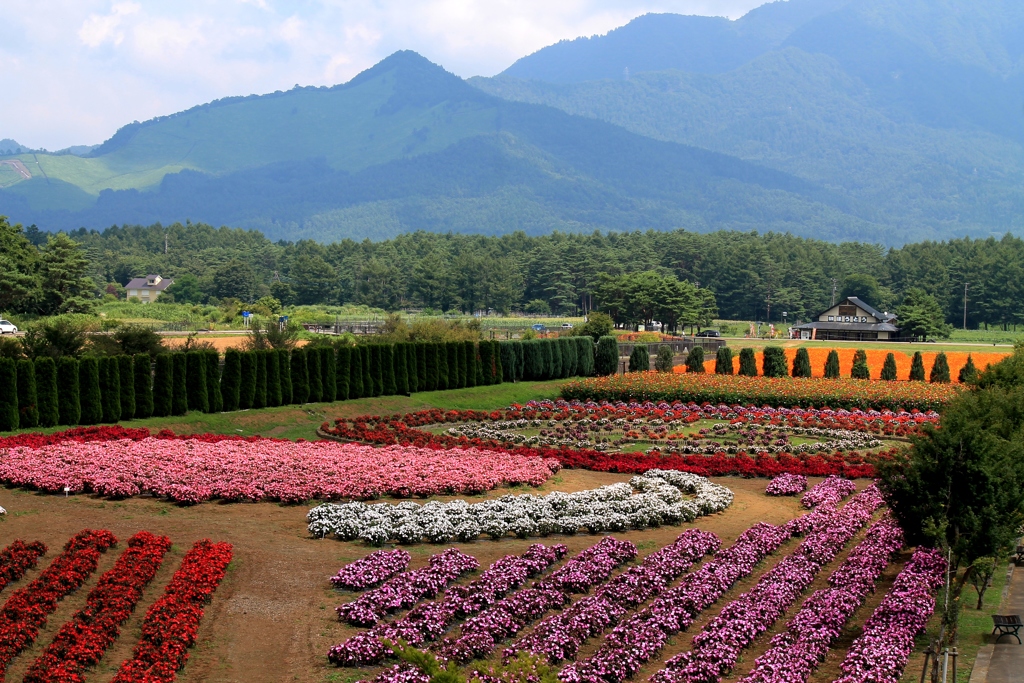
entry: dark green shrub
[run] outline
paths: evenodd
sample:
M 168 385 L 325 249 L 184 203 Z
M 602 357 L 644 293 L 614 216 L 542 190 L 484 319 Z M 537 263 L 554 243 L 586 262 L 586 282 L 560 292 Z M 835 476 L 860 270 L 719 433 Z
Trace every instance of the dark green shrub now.
M 373 390 L 373 396 L 375 397 L 383 395 L 384 389 L 384 372 L 383 345 L 379 344 L 374 344 L 369 347 L 371 362 L 370 367 L 372 371 L 371 375 Z
M 37 395 L 38 418 L 40 427 L 52 427 L 59 424 L 58 391 L 57 380 L 57 365 L 51 357 L 39 357 L 34 360 Z
M 18 386 L 17 367 L 16 363 L 12 358 L 0 357 L 0 386 L 8 388 L 0 392 L 0 431 L 12 431 L 20 428 L 18 398 L 17 391 L 9 390 Z
M 235 349 L 227 349 L 225 353 L 225 361 L 221 379 L 221 392 L 224 411 L 231 412 L 239 410 L 240 406 L 242 363 L 242 353 Z M 157 371 L 158 378 L 160 365 L 158 356 Z
M 58 384 L 58 400 L 59 424 L 66 425 L 78 425 L 81 417 L 79 376 L 79 361 L 74 358 L 66 356 L 59 358 L 57 364 L 60 380 Z M 152 395 L 150 390 L 149 412 L 141 417 L 149 417 L 152 413 Z M 136 411 L 138 415 L 138 395 Z
M 102 422 L 107 423 L 113 423 L 120 420 L 120 375 L 118 362 L 116 356 L 106 356 L 99 359 L 100 382 L 102 405 Z
M 672 349 L 669 345 L 659 345 L 655 360 L 655 370 L 660 373 L 671 373 L 673 368 L 674 354 Z
M 185 354 L 186 366 L 187 396 L 188 410 L 193 411 L 210 412 L 209 396 L 206 384 L 207 374 L 207 364 L 205 351 L 190 351 Z
M 491 384 L 499 384 L 502 382 L 503 370 L 501 362 L 500 343 L 496 340 L 491 340 L 488 342 L 491 347 L 492 370 L 491 379 Z
M 292 380 L 291 361 L 291 351 L 286 348 L 276 349 L 279 359 L 281 382 L 282 405 L 289 405 L 294 403 L 293 396 Z
M 692 373 L 702 374 L 705 372 L 704 365 L 704 349 L 700 346 L 694 346 L 687 355 L 685 363 L 687 372 Z
M 363 382 L 362 351 L 360 347 L 357 346 L 350 349 L 350 366 L 349 389 L 349 398 L 356 399 L 364 397 L 365 393 Z
M 240 354 L 241 360 L 241 375 L 239 395 L 239 408 L 244 410 L 253 408 L 255 398 L 257 382 L 257 366 L 256 355 L 254 351 L 245 351 Z
M 307 401 L 313 403 L 322 401 L 323 395 L 323 381 L 321 357 L 318 349 L 314 348 L 307 348 L 303 350 L 307 366 L 308 396 Z
M 408 382 L 408 389 L 410 394 L 419 391 L 419 381 L 418 364 L 417 345 L 414 343 L 403 343 L 402 345 L 406 358 L 406 367 Z
M 466 383 L 466 387 L 474 387 L 478 385 L 480 377 L 479 363 L 475 341 L 463 341 L 463 352 L 465 365 Z
M 889 381 L 893 381 L 897 380 L 897 367 L 894 354 L 890 352 L 886 356 L 880 376 L 882 380 Z
M 970 353 L 966 362 L 959 372 L 958 377 L 959 382 L 966 384 L 972 383 L 977 378 L 978 372 Z
M 185 415 L 188 411 L 187 388 L 187 375 L 186 358 L 184 353 L 172 353 L 173 371 L 172 410 L 172 414 L 177 415 Z
M 414 344 L 414 350 L 416 358 L 417 376 L 417 391 L 427 391 L 427 380 L 428 382 L 426 344 L 422 342 L 418 342 Z
M 83 357 L 79 362 L 80 406 L 81 406 L 80 425 L 92 425 L 99 424 L 103 418 L 102 396 L 100 390 L 100 370 L 98 358 L 93 357 Z M 168 412 L 170 408 L 170 392 L 171 386 L 170 381 L 173 377 L 173 372 L 168 358 Z
M 449 388 L 449 373 L 447 348 L 448 344 L 445 342 L 436 343 L 437 355 L 438 381 L 437 386 L 437 390 L 444 390 Z
M 502 377 L 502 381 L 506 383 L 511 383 L 516 381 L 516 370 L 515 350 L 513 346 L 515 342 L 509 341 L 502 341 L 499 345 L 503 372 Z
M 647 345 L 643 343 L 636 343 L 629 358 L 629 372 L 647 372 L 650 368 L 650 358 Z
M 716 351 L 715 370 L 715 374 L 730 375 L 734 374 L 733 357 L 731 348 L 727 346 L 722 346 Z
M 757 376 L 758 372 L 755 353 L 752 348 L 743 348 L 740 352 L 739 376 Z
M 788 376 L 789 370 L 784 349 L 780 347 L 768 346 L 763 349 L 763 354 L 762 359 L 763 367 L 762 372 L 765 377 L 783 377 Z
M 561 352 L 562 365 L 561 372 L 561 377 L 565 378 L 577 375 L 577 364 L 576 345 L 569 337 L 559 337 L 557 342 Z
M 331 346 L 325 346 L 320 349 L 321 359 L 322 383 L 322 400 L 325 402 L 335 402 L 337 394 L 337 359 L 335 353 L 335 349 Z
M 335 400 L 343 401 L 350 398 L 351 347 L 347 345 L 342 345 L 337 349 L 336 366 L 336 381 Z
M 951 379 L 947 356 L 944 352 L 939 352 L 936 356 L 935 360 L 930 372 L 929 378 L 929 382 L 934 383 L 949 383 Z M 20 366 L 19 373 L 20 375 Z
M 523 342 L 516 340 L 518 341 L 513 341 L 513 347 L 516 353 L 516 380 L 519 381 L 524 378 L 524 351 Z
M 153 383 L 152 374 L 152 358 L 146 353 L 134 355 L 132 366 L 132 377 L 135 399 L 135 411 L 134 415 L 136 419 L 144 419 L 152 416 L 154 411 Z
M 475 369 L 476 379 L 476 386 L 485 386 L 483 366 L 480 354 L 480 346 L 482 342 L 480 342 L 475 344 L 474 356 L 473 361 Z
M 394 368 L 395 384 L 395 394 L 407 396 L 410 395 L 409 386 L 408 366 L 407 361 L 408 357 L 407 344 L 403 343 L 399 343 L 392 347 L 392 352 Z
M 923 357 L 920 351 L 916 351 L 913 355 L 909 379 L 915 381 L 925 381 L 925 373 L 923 361 Z
M 206 381 L 208 410 L 212 413 L 218 413 L 223 411 L 223 402 L 221 393 L 220 378 L 220 362 L 219 353 L 214 350 L 210 350 L 203 353 L 206 370 Z M 136 362 L 139 362 L 137 357 Z
M 372 376 L 371 355 L 371 348 L 365 344 L 359 347 L 362 358 L 363 390 L 363 397 L 372 397 L 374 394 L 374 380 Z
M 524 366 L 522 376 L 526 381 L 534 381 L 538 375 L 538 368 L 542 363 L 539 344 L 538 340 L 526 340 L 522 342 L 524 359 L 523 362 Z
M 548 375 L 546 379 L 556 379 L 562 377 L 563 361 L 561 351 L 561 347 L 558 342 L 558 339 L 547 339 L 545 341 L 548 348 L 548 357 L 549 361 L 548 370 Z
M 492 374 L 494 366 L 493 351 L 489 341 L 485 340 L 479 343 L 479 349 L 482 373 L 481 380 L 481 385 L 488 385 L 493 383 L 493 379 Z
M 462 346 L 457 342 L 449 342 L 444 344 L 445 349 L 447 356 L 448 382 L 448 387 L 451 389 L 461 388 L 464 384 L 461 376 L 459 360 L 459 350 Z
M 268 381 L 267 350 L 260 349 L 251 351 L 254 356 L 256 371 L 255 375 L 256 379 L 252 407 L 255 409 L 261 409 L 267 407 Z
M 281 375 L 280 370 L 280 356 L 275 349 L 266 350 L 266 368 L 267 386 L 266 405 L 273 407 L 282 405 Z
M 390 344 L 383 344 L 379 346 L 382 369 L 382 395 L 386 395 L 390 396 L 398 393 L 397 388 L 397 382 L 395 368 L 395 357 L 394 346 Z
M 163 417 L 171 415 L 173 406 L 173 359 L 171 354 L 158 354 L 155 359 L 155 372 L 153 382 L 153 396 L 154 406 L 153 415 L 157 417 Z M 83 424 L 95 424 L 95 422 L 84 422 L 86 410 L 87 394 L 85 383 L 84 359 L 80 371 Z M 234 398 L 234 404 L 233 411 L 238 409 L 238 395 L 236 387 Z
M 588 377 L 594 375 L 594 363 L 595 343 L 592 337 L 588 335 L 575 337 L 573 339 L 576 345 L 577 361 L 577 376 Z
M 420 390 L 431 391 L 436 390 L 438 381 L 437 352 L 435 344 L 428 342 L 423 344 L 426 362 L 425 384 Z
M 812 376 L 812 370 L 808 352 L 806 348 L 802 347 L 797 349 L 794 359 L 791 373 L 794 378 L 807 378 Z
M 307 402 L 309 398 L 309 378 L 307 362 L 307 351 L 301 348 L 297 348 L 291 351 L 291 363 L 290 363 L 292 391 L 292 402 L 296 404 L 303 404 Z
M 870 379 L 870 370 L 868 366 L 866 352 L 863 350 L 859 349 L 855 351 L 851 375 L 852 379 L 859 379 L 866 380 Z
M 610 335 L 601 337 L 598 341 L 595 353 L 595 374 L 599 376 L 606 376 L 615 374 L 618 370 L 619 358 L 618 343 L 615 337 Z
M 835 379 L 840 377 L 840 370 L 839 359 L 837 351 L 833 349 L 828 354 L 824 370 L 824 377 L 827 378 Z
M 121 420 L 129 420 L 134 418 L 136 414 L 136 402 L 134 384 L 134 363 L 133 356 L 122 354 L 117 357 L 119 365 L 120 395 Z

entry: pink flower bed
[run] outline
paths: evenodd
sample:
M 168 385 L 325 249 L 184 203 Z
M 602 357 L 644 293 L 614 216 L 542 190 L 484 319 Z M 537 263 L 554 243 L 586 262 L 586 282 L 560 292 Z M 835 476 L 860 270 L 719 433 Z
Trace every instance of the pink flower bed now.
M 498 451 L 475 449 L 441 451 L 407 446 L 376 447 L 330 442 L 295 442 L 272 440 L 229 440 L 210 442 L 190 439 L 174 440 L 143 438 L 80 443 L 62 442 L 34 448 L 16 447 L 0 453 L 0 482 L 52 492 L 93 492 L 104 496 L 126 497 L 147 493 L 185 503 L 196 503 L 211 499 L 298 502 L 314 499 L 366 499 L 381 496 L 424 496 L 484 491 L 510 484 L 539 485 L 560 468 L 556 461 Z
M 807 477 L 802 475 L 785 473 L 773 478 L 766 488 L 765 495 L 776 496 L 792 496 L 807 490 Z

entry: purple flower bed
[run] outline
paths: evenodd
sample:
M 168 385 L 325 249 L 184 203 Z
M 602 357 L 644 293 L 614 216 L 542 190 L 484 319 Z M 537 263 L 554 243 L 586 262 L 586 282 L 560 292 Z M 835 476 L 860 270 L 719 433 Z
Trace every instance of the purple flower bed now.
M 835 511 L 822 514 L 799 547 L 760 579 L 753 589 L 734 600 L 693 639 L 691 649 L 669 660 L 664 668 L 650 679 L 655 683 L 715 683 L 734 666 L 744 648 L 776 622 L 811 583 L 823 565 L 831 561 L 883 503 L 880 495 L 873 486 L 856 496 L 846 505 Z
M 456 586 L 447 590 L 443 599 L 417 606 L 403 618 L 395 622 L 380 622 L 367 632 L 361 633 L 332 648 L 328 654 L 330 662 L 342 666 L 356 666 L 380 663 L 394 654 L 382 641 L 386 639 L 393 642 L 403 639 L 407 644 L 416 647 L 441 637 L 457 619 L 477 614 L 501 599 L 509 592 L 545 570 L 566 555 L 566 546 L 559 544 L 550 548 L 534 543 L 522 556 L 508 555 L 496 561 L 474 581 L 464 587 Z
M 825 657 L 832 644 L 839 636 L 845 624 L 874 588 L 875 582 L 889 562 L 893 554 L 903 547 L 903 533 L 893 520 L 886 518 L 872 525 L 865 538 L 832 575 L 829 580 L 831 588 L 820 590 L 807 599 L 799 611 L 790 621 L 786 631 L 773 638 L 767 651 L 757 659 L 751 672 L 740 683 L 798 683 L 806 680 Z
M 336 588 L 354 591 L 362 591 L 378 586 L 407 568 L 411 557 L 409 553 L 400 549 L 390 551 L 378 550 L 361 559 L 342 567 L 336 575 L 330 579 L 332 583 Z
M 775 496 L 794 496 L 807 490 L 807 480 L 806 476 L 786 473 L 773 478 L 767 486 L 765 491 L 766 495 Z
M 455 548 L 450 548 L 430 558 L 428 567 L 401 573 L 377 588 L 365 593 L 355 600 L 335 608 L 340 620 L 356 626 L 372 626 L 388 613 L 409 608 L 425 597 L 432 598 L 462 575 L 476 570 L 479 566 L 478 561 Z
M 697 530 L 689 530 L 684 532 L 671 544 L 647 556 L 641 564 L 630 569 L 599 589 L 593 597 L 585 597 L 560 613 L 551 616 L 538 623 L 531 634 L 523 638 L 504 651 L 504 658 L 514 658 L 518 652 L 525 651 L 553 663 L 574 657 L 585 642 L 615 624 L 622 615 L 658 594 L 671 582 L 686 572 L 693 563 L 708 553 L 718 550 L 721 541 L 714 534 Z
M 914 638 L 925 626 L 934 609 L 934 591 L 943 584 L 946 567 L 946 561 L 937 550 L 917 550 L 903 569 L 888 593 L 864 625 L 863 634 L 853 642 L 841 667 L 843 675 L 834 683 L 898 683 L 914 645 Z
M 826 503 L 838 504 L 842 500 L 855 492 L 856 486 L 853 481 L 832 475 L 828 477 L 805 493 L 801 500 L 804 507 L 811 508 Z

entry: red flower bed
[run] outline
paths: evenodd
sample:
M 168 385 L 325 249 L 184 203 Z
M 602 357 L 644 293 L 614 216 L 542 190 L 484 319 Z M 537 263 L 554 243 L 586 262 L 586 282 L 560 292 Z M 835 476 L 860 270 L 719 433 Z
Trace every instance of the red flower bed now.
M 186 662 L 189 648 L 194 642 L 203 613 L 202 607 L 219 584 L 232 557 L 231 545 L 203 540 L 196 543 L 183 559 L 160 599 L 148 610 L 142 628 L 142 637 L 134 649 L 133 656 L 122 664 L 112 683 L 169 683 L 175 680 L 176 673 Z
M 77 612 L 61 628 L 52 642 L 30 667 L 24 678 L 24 683 L 48 683 L 60 681 L 82 681 L 85 669 L 99 661 L 106 650 L 119 636 L 121 626 L 131 615 L 146 585 L 152 580 L 171 544 L 170 538 L 142 531 L 128 541 L 128 547 L 110 570 L 103 574 L 97 585 L 88 595 L 85 607 Z
M 0 591 L 13 582 L 21 578 L 29 568 L 34 567 L 37 563 L 39 558 L 46 553 L 47 547 L 42 543 L 37 541 L 29 543 L 28 544 L 18 538 L 0 552 Z
M 33 582 L 13 593 L 0 611 L 0 683 L 2 683 L 7 667 L 14 657 L 34 641 L 40 628 L 45 625 L 48 615 L 55 611 L 61 599 L 79 588 L 95 570 L 101 553 L 117 544 L 117 539 L 107 530 L 84 530 L 70 539 L 59 556 Z
M 14 435 L 0 438 L 0 449 L 19 447 L 39 448 L 45 446 L 69 442 L 83 443 L 124 439 L 141 440 L 152 437 L 163 439 L 184 440 L 188 439 L 210 443 L 214 443 L 227 440 L 252 442 L 262 440 L 285 441 L 281 439 L 271 439 L 267 437 L 214 434 L 209 433 L 180 435 L 166 429 L 160 431 L 155 435 L 145 428 L 126 428 L 119 425 L 78 427 L 48 434 L 34 432 Z

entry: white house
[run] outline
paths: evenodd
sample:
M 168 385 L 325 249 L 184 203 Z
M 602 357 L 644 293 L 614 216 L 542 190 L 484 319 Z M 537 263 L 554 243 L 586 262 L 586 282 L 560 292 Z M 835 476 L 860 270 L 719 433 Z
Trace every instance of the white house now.
M 173 284 L 173 279 L 165 279 L 158 275 L 151 274 L 143 278 L 134 278 L 126 285 L 127 295 L 129 299 L 134 298 L 143 303 L 150 303 L 156 300 L 169 286 Z
M 816 320 L 796 327 L 802 339 L 811 339 L 841 341 L 874 341 L 898 338 L 895 313 L 880 312 L 858 298 L 850 296 L 818 315 Z

